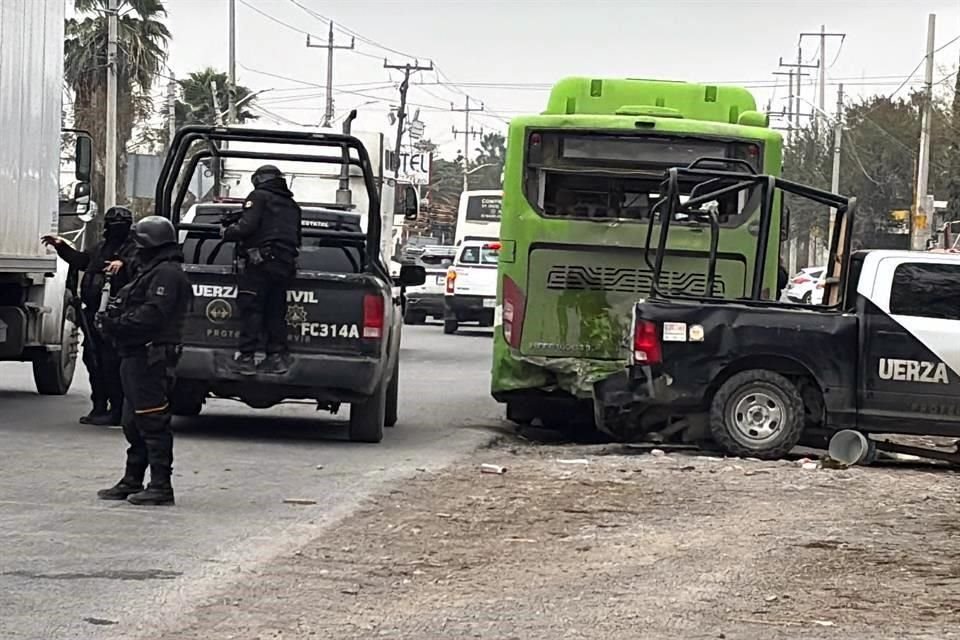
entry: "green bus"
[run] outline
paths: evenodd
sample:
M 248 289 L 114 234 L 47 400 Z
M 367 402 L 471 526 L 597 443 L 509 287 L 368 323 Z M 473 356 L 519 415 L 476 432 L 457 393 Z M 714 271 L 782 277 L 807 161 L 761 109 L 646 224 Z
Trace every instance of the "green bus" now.
M 548 427 L 592 417 L 592 384 L 623 368 L 628 356 L 631 306 L 651 291 L 651 273 L 645 254 L 647 233 L 666 169 L 699 161 L 698 166 L 780 175 L 782 162 L 782 137 L 757 110 L 753 96 L 744 88 L 666 81 L 570 77 L 555 84 L 544 113 L 514 118 L 509 125 L 502 201 L 492 384 L 493 398 L 507 406 L 507 418 L 522 424 L 538 418 Z M 710 204 L 721 222 L 715 292 L 732 299 L 751 289 L 759 214 L 759 193 L 742 193 Z M 672 222 L 661 284 L 689 293 L 705 293 L 710 227 L 679 220 Z M 774 298 L 782 228 L 787 227 L 782 215 L 771 227 L 764 289 Z M 685 184 L 685 194 L 696 185 Z

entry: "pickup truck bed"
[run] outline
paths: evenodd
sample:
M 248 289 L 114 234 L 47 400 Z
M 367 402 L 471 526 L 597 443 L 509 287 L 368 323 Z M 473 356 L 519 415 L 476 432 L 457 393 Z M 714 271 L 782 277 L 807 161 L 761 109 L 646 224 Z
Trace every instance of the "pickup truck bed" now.
M 341 403 L 362 403 L 381 391 L 385 380 L 388 387 L 387 427 L 395 421 L 400 320 L 399 297 L 394 297 L 392 283 L 381 274 L 362 270 L 362 246 L 306 235 L 299 260 L 299 271 L 287 294 L 287 318 L 291 363 L 289 371 L 283 375 L 261 374 L 242 376 L 233 363 L 240 327 L 233 243 L 193 231 L 185 232 L 184 252 L 186 259 L 184 269 L 193 284 L 195 302 L 185 324 L 183 356 L 178 367 L 174 403 L 174 413 L 195 414 L 200 411 L 204 398 L 210 395 L 236 399 L 256 408 L 267 408 L 288 399 L 316 399 L 318 407 L 336 411 Z M 322 228 L 347 235 L 360 232 L 359 216 L 346 212 L 305 208 L 303 229 Z M 183 221 L 188 224 L 212 224 L 236 205 L 201 205 L 194 219 Z

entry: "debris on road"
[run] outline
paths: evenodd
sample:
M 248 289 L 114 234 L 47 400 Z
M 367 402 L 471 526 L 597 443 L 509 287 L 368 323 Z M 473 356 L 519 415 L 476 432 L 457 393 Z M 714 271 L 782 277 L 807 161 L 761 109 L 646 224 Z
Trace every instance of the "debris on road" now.
M 499 474 L 501 475 L 506 473 L 507 469 L 501 466 L 493 464 L 484 463 L 480 465 L 481 473 L 490 474 Z
M 316 500 L 301 498 L 287 498 L 282 501 L 286 504 L 297 505 L 313 505 L 318 504 Z
M 557 464 L 568 465 L 587 465 L 589 464 L 588 460 L 584 458 L 578 459 L 557 459 Z

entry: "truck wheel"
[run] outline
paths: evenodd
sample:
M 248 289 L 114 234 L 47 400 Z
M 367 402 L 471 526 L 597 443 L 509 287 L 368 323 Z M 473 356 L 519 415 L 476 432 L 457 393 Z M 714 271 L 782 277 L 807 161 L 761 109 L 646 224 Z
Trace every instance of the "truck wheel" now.
M 444 334 L 450 335 L 454 334 L 458 331 L 459 325 L 459 321 L 455 318 L 445 318 L 444 323 L 443 330 Z
M 414 311 L 407 311 L 404 317 L 405 324 L 412 325 L 420 325 L 425 324 L 427 318 L 426 313 L 422 312 Z
M 45 395 L 65 395 L 70 389 L 75 372 L 79 340 L 76 313 L 72 305 L 65 301 L 64 312 L 61 329 L 61 344 L 59 350 L 44 352 L 34 358 L 32 362 L 34 380 L 38 393 Z
M 349 439 L 353 442 L 378 443 L 383 439 L 383 428 L 385 424 L 387 399 L 387 385 L 382 381 L 377 386 L 371 398 L 360 402 L 354 402 L 350 404 L 349 428 Z
M 385 421 L 384 423 L 386 427 L 391 427 L 395 426 L 398 420 L 398 403 L 399 381 L 399 353 L 398 353 L 392 376 L 391 381 L 387 389 L 385 416 Z
M 201 413 L 207 393 L 205 389 L 196 384 L 184 381 L 177 381 L 174 386 L 170 396 L 170 401 L 171 413 L 176 416 L 193 417 Z
M 710 431 L 717 443 L 729 454 L 742 457 L 754 457 L 762 459 L 780 459 L 797 445 L 803 433 L 805 417 L 803 401 L 798 389 L 791 381 L 777 373 L 766 370 L 749 370 L 734 375 L 721 386 L 712 400 L 710 415 Z

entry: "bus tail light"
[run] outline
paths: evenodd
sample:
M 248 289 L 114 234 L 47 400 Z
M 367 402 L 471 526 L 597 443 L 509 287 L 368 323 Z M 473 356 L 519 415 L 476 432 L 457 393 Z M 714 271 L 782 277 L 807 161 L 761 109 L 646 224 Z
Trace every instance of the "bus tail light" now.
M 452 268 L 447 271 L 445 289 L 446 294 L 453 295 L 455 292 L 455 282 L 457 275 L 456 271 Z
M 637 365 L 645 365 L 658 364 L 662 362 L 662 353 L 660 339 L 658 335 L 658 328 L 655 323 L 645 320 L 635 320 L 633 340 L 633 363 Z
M 525 301 L 524 294 L 511 278 L 504 276 L 502 282 L 503 304 L 503 332 L 505 340 L 510 347 L 516 348 L 520 347 L 521 338 L 525 307 Z
M 362 334 L 363 338 L 372 339 L 381 339 L 383 336 L 385 306 L 383 297 L 378 294 L 366 294 L 363 299 L 363 325 Z

